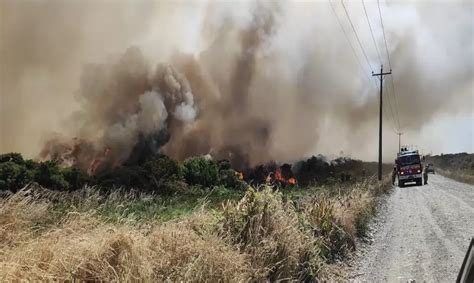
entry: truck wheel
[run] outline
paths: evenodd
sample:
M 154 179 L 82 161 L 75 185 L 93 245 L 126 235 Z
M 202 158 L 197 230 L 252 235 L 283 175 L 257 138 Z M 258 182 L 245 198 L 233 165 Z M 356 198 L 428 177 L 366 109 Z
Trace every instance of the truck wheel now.
M 402 181 L 397 182 L 399 183 L 399 187 L 402 188 L 405 186 L 404 182 Z
M 416 185 L 418 186 L 422 186 L 423 184 L 422 180 L 420 179 L 416 181 Z

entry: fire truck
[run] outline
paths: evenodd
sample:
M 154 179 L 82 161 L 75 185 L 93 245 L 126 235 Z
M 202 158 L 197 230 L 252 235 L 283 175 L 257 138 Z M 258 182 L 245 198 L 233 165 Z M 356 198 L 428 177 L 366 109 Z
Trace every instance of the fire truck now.
M 407 148 L 402 148 L 397 155 L 396 164 L 397 168 L 398 182 L 399 187 L 404 187 L 406 183 L 415 182 L 420 187 L 423 183 L 423 170 L 422 161 L 419 154 L 418 150 L 411 150 Z

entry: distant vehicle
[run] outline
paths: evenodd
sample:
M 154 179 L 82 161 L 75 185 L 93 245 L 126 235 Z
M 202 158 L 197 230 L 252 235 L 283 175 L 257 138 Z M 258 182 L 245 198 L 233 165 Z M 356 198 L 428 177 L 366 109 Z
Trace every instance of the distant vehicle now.
M 398 177 L 398 183 L 399 187 L 404 187 L 406 183 L 415 182 L 420 187 L 423 183 L 423 175 L 422 170 L 423 172 L 420 155 L 418 150 L 409 150 L 405 148 L 400 151 L 397 155 L 396 163 L 397 167 Z
M 425 169 L 426 173 L 431 173 L 435 174 L 435 170 L 433 164 L 431 164 L 431 163 L 427 165 Z

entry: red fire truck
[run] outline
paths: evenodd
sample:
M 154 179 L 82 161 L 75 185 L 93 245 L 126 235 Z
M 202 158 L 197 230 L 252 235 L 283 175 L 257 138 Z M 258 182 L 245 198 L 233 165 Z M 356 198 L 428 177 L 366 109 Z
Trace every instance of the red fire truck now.
M 415 182 L 420 187 L 423 183 L 423 168 L 420 156 L 418 150 L 410 150 L 406 148 L 402 148 L 402 149 L 397 155 L 396 163 L 397 167 L 398 183 L 400 187 L 404 187 L 406 183 Z

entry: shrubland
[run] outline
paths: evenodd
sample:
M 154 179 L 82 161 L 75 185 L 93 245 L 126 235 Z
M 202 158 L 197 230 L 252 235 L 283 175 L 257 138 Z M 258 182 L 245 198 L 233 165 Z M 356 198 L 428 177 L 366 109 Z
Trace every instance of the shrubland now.
M 377 197 L 391 189 L 388 180 L 379 182 L 370 177 L 345 180 L 328 177 L 325 181 L 305 186 L 249 185 L 241 180 L 226 162 L 218 162 L 197 156 L 180 164 L 164 156 L 156 156 L 140 164 L 128 165 L 98 176 L 90 176 L 74 169 L 63 167 L 54 162 L 36 162 L 23 159 L 20 154 L 1 155 L 0 171 L 3 188 L 10 188 L 0 198 L 0 281 L 31 280 L 131 281 L 135 280 L 158 281 L 224 282 L 289 280 L 294 281 L 343 280 L 340 264 L 356 247 L 358 237 L 364 237 L 370 220 L 375 213 Z

